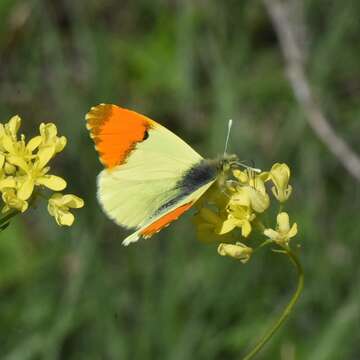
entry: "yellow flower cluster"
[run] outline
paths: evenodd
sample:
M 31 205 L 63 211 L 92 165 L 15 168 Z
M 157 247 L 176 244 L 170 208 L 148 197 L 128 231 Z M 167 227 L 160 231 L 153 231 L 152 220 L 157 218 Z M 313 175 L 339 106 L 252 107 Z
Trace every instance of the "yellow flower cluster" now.
M 66 145 L 66 138 L 63 136 L 58 136 L 55 124 L 51 123 L 41 123 L 39 129 L 39 135 L 31 139 L 26 143 L 25 134 L 17 135 L 21 124 L 21 118 L 18 116 L 14 116 L 5 124 L 0 124 L 0 191 L 3 204 L 1 211 L 4 214 L 21 212 L 25 212 L 38 195 L 45 195 L 40 193 L 41 188 L 47 188 L 56 192 L 50 198 L 48 204 L 48 210 L 51 216 L 55 216 L 56 222 L 60 225 L 66 225 L 70 226 L 74 220 L 73 215 L 69 213 L 69 208 L 81 208 L 84 204 L 83 200 L 76 196 L 71 194 L 63 195 L 57 192 L 65 189 L 67 185 L 66 181 L 62 178 L 58 176 L 50 174 L 49 162 L 55 155 L 63 150 Z
M 195 223 L 197 227 L 197 234 L 199 239 L 206 242 L 221 242 L 218 248 L 218 253 L 223 256 L 229 256 L 238 259 L 244 263 L 249 260 L 254 249 L 238 241 L 239 237 L 246 240 L 254 229 L 260 229 L 261 234 L 267 237 L 266 242 L 273 242 L 282 247 L 287 247 L 290 239 L 297 234 L 297 226 L 295 222 L 290 228 L 289 215 L 285 212 L 280 212 L 277 216 L 277 224 L 274 229 L 266 228 L 261 221 L 262 215 L 270 206 L 269 189 L 282 208 L 284 202 L 288 200 L 292 192 L 292 188 L 289 184 L 290 170 L 286 164 L 275 163 L 269 172 L 257 172 L 256 169 L 248 168 L 241 170 L 237 167 L 231 170 L 230 178 L 226 180 L 224 185 L 218 185 L 209 191 L 206 199 L 202 201 L 200 208 L 195 217 Z

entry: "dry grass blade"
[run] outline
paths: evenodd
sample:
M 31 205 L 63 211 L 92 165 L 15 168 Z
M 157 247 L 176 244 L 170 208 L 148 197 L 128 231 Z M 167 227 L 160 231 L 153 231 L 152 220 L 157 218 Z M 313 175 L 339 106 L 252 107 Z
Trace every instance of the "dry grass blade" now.
M 304 52 L 296 35 L 295 23 L 291 17 L 292 13 L 289 8 L 297 3 L 295 1 L 263 0 L 268 12 L 278 37 L 279 41 L 286 63 L 288 76 L 296 99 L 306 115 L 306 118 L 310 126 L 316 134 L 341 163 L 348 172 L 356 179 L 360 182 L 360 158 L 343 139 L 339 136 L 331 125 L 315 98 L 311 86 L 304 69 Z

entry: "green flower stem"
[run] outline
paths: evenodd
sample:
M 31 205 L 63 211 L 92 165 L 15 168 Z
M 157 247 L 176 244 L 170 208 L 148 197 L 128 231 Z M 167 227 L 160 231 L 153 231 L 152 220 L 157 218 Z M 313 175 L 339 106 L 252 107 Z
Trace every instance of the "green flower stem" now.
M 7 223 L 9 220 L 15 216 L 20 213 L 19 211 L 15 210 L 6 215 L 1 218 L 0 219 L 0 227 Z
M 304 275 L 303 271 L 302 266 L 298 258 L 291 250 L 288 246 L 281 246 L 283 250 L 281 252 L 287 255 L 295 267 L 297 272 L 298 277 L 297 288 L 290 301 L 283 311 L 281 315 L 278 319 L 268 331 L 260 340 L 257 344 L 242 360 L 249 360 L 253 358 L 271 338 L 275 333 L 283 324 L 290 314 L 294 306 L 298 300 L 302 292 L 304 284 Z

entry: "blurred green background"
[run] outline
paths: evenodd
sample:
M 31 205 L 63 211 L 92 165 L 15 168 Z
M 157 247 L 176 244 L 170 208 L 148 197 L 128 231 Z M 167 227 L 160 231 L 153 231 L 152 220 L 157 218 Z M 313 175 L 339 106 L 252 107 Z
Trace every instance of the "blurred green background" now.
M 360 185 L 349 175 L 309 128 L 289 86 L 277 37 L 262 2 L 248 0 L 238 1 L 142 0 L 134 1 L 0 0 L 0 117 L 5 123 L 14 113 L 23 116 L 23 133 L 34 135 L 40 122 L 55 122 L 61 134 L 68 138 L 68 146 L 53 164 L 53 172 L 68 179 L 68 191 L 84 197 L 87 207 L 76 212 L 76 223 L 70 228 L 58 228 L 42 206 L 16 219 L 0 237 L 0 358 L 8 360 L 46 359 L 239 359 L 272 322 L 291 295 L 295 284 L 295 275 L 287 259 L 268 251 L 260 252 L 245 266 L 228 258 L 218 257 L 215 247 L 198 243 L 188 214 L 152 239 L 126 248 L 120 245 L 126 233 L 103 215 L 96 201 L 96 176 L 101 168 L 84 124 L 84 116 L 90 106 L 103 102 L 111 102 L 143 112 L 173 130 L 207 158 L 222 153 L 228 118 L 234 119 L 230 151 L 266 170 L 275 162 L 286 162 L 292 169 L 294 190 L 289 210 L 299 225 L 302 258 L 306 274 L 305 291 L 290 320 L 257 358 L 290 360 L 299 359 L 335 360 L 360 358 Z M 308 0 L 303 3 L 307 28 L 308 71 L 321 103 L 337 132 L 360 153 L 360 49 L 358 45 L 360 32 L 360 1 L 354 0 L 336 1 Z

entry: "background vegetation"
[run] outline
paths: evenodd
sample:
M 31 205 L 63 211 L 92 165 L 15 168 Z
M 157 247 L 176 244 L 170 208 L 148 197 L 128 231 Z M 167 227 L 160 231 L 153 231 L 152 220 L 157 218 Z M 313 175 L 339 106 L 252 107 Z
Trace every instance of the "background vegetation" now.
M 360 358 L 360 258 L 360 184 L 350 176 L 308 126 L 303 111 L 296 102 L 286 77 L 284 63 L 275 32 L 262 3 L 248 0 L 238 1 L 142 0 L 134 1 L 0 0 L 0 119 L 5 122 L 16 112 L 23 117 L 23 131 L 31 136 L 42 121 L 53 121 L 70 142 L 53 167 L 70 182 L 68 190 L 85 198 L 86 208 L 78 211 L 75 225 L 69 229 L 61 228 L 39 207 L 16 220 L 0 237 L 0 358 L 9 360 L 38 359 L 207 359 L 237 359 L 261 335 L 293 292 L 294 274 L 286 259 L 276 254 L 261 252 L 246 266 L 216 254 L 216 247 L 203 245 L 196 240 L 189 214 L 151 240 L 126 248 L 120 246 L 125 233 L 104 216 L 96 201 L 96 175 L 101 168 L 84 124 L 84 115 L 93 104 L 111 102 L 138 110 L 161 122 L 185 139 L 204 156 L 213 157 L 222 152 L 228 118 L 235 119 L 230 151 L 266 170 L 275 161 L 287 162 L 293 170 L 294 193 L 291 202 L 291 212 L 299 225 L 306 279 L 305 293 L 288 323 L 260 355 L 259 359 L 303 359 L 332 360 Z M 360 50 L 358 46 L 360 2 L 355 0 L 336 1 L 306 0 L 303 5 L 307 29 L 306 41 L 309 57 L 307 69 L 319 100 L 336 131 L 360 154 Z

